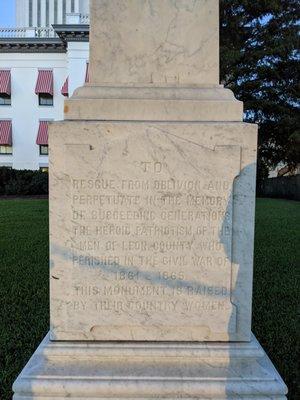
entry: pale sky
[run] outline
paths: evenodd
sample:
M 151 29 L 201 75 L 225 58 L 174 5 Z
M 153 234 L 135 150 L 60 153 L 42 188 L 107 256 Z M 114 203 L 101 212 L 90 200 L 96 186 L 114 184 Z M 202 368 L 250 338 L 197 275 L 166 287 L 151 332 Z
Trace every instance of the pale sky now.
M 0 27 L 11 27 L 15 25 L 15 12 L 14 8 L 15 4 L 15 0 L 0 0 Z
M 15 0 L 0 0 L 0 27 L 14 27 L 15 25 Z M 268 22 L 268 21 L 271 17 L 272 16 L 267 16 L 265 17 L 264 17 L 262 22 Z

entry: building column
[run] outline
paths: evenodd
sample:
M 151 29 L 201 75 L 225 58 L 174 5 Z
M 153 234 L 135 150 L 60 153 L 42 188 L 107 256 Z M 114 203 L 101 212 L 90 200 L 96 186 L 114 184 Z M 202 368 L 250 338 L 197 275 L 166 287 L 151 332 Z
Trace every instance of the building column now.
M 67 0 L 62 0 L 62 23 L 64 24 L 66 23 L 66 19 L 67 5 Z
M 55 23 L 54 20 L 54 0 L 49 0 L 49 22 L 50 26 Z
M 79 12 L 83 14 L 88 14 L 89 12 L 89 0 L 80 0 L 80 10 Z
M 21 9 L 23 14 L 23 18 L 20 18 L 20 21 L 22 21 L 22 27 L 29 27 L 29 0 L 26 0 L 26 3 L 22 2 L 23 6 Z
M 46 25 L 46 0 L 40 0 L 41 4 L 40 6 L 41 8 L 40 26 L 43 27 L 47 26 Z
M 38 26 L 37 15 L 37 1 L 39 0 L 32 0 L 32 25 L 33 27 L 37 27 Z
M 63 0 L 57 0 L 58 4 L 58 17 L 57 22 L 58 24 L 62 24 L 63 19 L 62 12 L 63 7 L 62 4 Z
M 28 1 L 16 0 L 16 7 L 15 11 L 16 23 L 16 27 L 26 27 L 28 23 L 27 23 L 26 19 L 26 15 L 25 10 L 27 9 L 26 5 L 27 6 Z
M 77 13 L 80 13 L 79 4 L 79 0 L 75 0 L 75 11 L 73 12 Z

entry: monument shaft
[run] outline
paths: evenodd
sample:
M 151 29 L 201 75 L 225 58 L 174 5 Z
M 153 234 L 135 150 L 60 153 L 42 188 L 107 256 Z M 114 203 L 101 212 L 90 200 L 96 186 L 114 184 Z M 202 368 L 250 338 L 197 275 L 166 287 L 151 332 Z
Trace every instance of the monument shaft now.
M 91 58 L 90 56 L 92 82 L 97 85 L 147 85 L 158 86 L 162 85 L 179 86 L 210 86 L 219 84 L 219 7 L 218 0 L 175 1 L 169 0 L 153 0 L 149 1 L 139 0 L 123 0 L 117 1 L 97 0 L 91 2 Z

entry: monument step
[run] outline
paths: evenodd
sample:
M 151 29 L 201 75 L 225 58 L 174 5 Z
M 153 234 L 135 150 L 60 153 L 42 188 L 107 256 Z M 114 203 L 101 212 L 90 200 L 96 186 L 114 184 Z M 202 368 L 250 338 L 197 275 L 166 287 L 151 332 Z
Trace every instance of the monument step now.
M 14 400 L 23 400 L 102 399 L 170 399 L 203 399 L 284 400 L 287 389 L 277 372 L 254 336 L 250 342 L 238 343 L 199 343 L 163 342 L 159 343 L 119 342 L 51 342 L 48 334 L 29 361 L 14 385 Z

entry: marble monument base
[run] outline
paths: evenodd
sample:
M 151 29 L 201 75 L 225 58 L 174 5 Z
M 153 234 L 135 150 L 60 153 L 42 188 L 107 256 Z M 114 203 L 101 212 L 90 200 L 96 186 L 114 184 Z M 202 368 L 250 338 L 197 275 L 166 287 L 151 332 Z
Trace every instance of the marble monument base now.
M 263 400 L 286 399 L 287 388 L 262 348 L 253 335 L 251 342 L 219 343 L 144 342 L 51 342 L 48 334 L 14 383 L 14 400 L 22 400 L 105 399 L 224 399 L 258 399 Z

